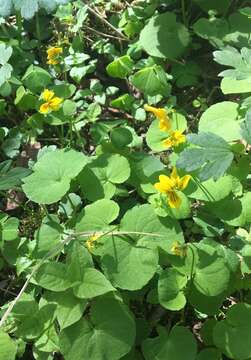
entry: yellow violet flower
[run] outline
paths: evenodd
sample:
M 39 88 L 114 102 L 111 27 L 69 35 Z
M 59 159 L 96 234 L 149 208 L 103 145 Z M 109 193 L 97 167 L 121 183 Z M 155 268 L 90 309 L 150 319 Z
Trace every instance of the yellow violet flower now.
M 163 108 L 156 108 L 148 105 L 144 105 L 144 109 L 147 111 L 151 112 L 158 118 L 159 122 L 159 127 L 161 131 L 169 131 L 171 127 L 171 121 L 167 115 L 167 111 Z
M 52 47 L 47 50 L 47 64 L 53 65 L 57 65 L 59 63 L 59 59 L 58 59 L 60 54 L 62 54 L 63 50 L 61 47 Z
M 165 193 L 168 197 L 168 202 L 171 208 L 179 208 L 181 204 L 181 199 L 178 194 L 177 191 L 181 191 L 185 189 L 187 186 L 191 177 L 190 175 L 186 175 L 182 177 L 178 176 L 175 166 L 172 171 L 171 176 L 161 175 L 159 177 L 159 182 L 154 185 L 155 188 L 162 193 Z
M 95 247 L 95 243 L 98 239 L 101 236 L 97 235 L 93 235 L 91 236 L 87 239 L 86 244 L 87 248 L 89 251 L 90 253 Z
M 178 130 L 170 132 L 170 134 L 169 138 L 165 139 L 163 142 L 163 146 L 167 147 L 165 148 L 175 147 L 186 141 L 186 137 L 185 136 L 181 131 Z
M 47 114 L 52 111 L 58 111 L 63 100 L 62 98 L 56 97 L 54 92 L 50 90 L 46 89 L 45 89 L 43 93 L 41 95 L 42 99 L 45 101 L 40 107 L 40 109 L 39 109 L 42 114 Z
M 174 242 L 171 248 L 171 252 L 175 255 L 181 257 L 185 257 L 187 253 L 187 250 L 186 245 L 182 245 L 177 241 L 175 242 Z

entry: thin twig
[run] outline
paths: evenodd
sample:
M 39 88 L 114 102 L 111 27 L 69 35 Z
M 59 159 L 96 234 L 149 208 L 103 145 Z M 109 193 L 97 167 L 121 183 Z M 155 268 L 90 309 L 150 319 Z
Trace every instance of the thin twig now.
M 164 234 L 150 233 L 146 232 L 128 231 L 112 231 L 107 234 L 101 231 L 94 231 L 90 232 L 75 233 L 74 236 L 77 237 L 88 237 L 94 234 L 98 236 L 104 236 L 125 235 L 140 235 L 151 236 L 162 237 L 166 237 L 166 235 Z
M 128 40 L 122 37 L 119 37 L 117 36 L 104 33 L 93 28 L 86 25 L 83 25 L 84 28 L 94 33 L 103 37 L 115 39 L 121 41 L 128 41 Z
M 103 17 L 95 7 L 92 7 L 87 4 L 83 1 L 87 7 L 88 11 L 98 18 L 100 20 L 110 28 L 121 37 L 122 37 L 124 41 L 129 41 L 121 32 Z

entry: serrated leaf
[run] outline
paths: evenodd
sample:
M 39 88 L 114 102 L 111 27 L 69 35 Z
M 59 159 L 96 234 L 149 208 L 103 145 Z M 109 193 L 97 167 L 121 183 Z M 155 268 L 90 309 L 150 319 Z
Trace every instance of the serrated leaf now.
M 224 175 L 226 171 L 230 166 L 234 157 L 229 144 L 222 138 L 212 133 L 207 133 L 191 134 L 187 136 L 188 142 L 192 144 L 199 146 L 187 148 L 181 153 L 179 158 L 177 162 L 177 166 L 189 172 L 199 169 L 199 178 L 203 181 L 213 178 L 215 181 Z
M 218 76 L 226 77 L 237 80 L 241 80 L 246 79 L 250 77 L 251 69 L 251 49 L 244 47 L 240 50 L 240 52 L 236 49 L 229 46 L 222 50 L 216 51 L 213 53 L 215 61 L 222 65 L 229 66 L 234 69 L 222 71 Z

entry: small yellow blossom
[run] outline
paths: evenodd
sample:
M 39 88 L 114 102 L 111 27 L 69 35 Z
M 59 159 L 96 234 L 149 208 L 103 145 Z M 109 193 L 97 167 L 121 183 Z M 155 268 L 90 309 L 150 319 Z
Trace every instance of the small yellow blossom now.
M 178 241 L 174 242 L 171 248 L 171 252 L 175 255 L 181 257 L 185 257 L 187 253 L 187 250 L 186 245 L 182 245 L 178 242 L 176 242 Z
M 47 64 L 53 65 L 57 65 L 60 61 L 59 60 L 59 55 L 62 54 L 63 50 L 61 47 L 52 47 L 47 50 Z
M 52 111 L 58 111 L 63 100 L 62 98 L 56 97 L 54 92 L 50 90 L 46 89 L 45 89 L 43 93 L 41 95 L 42 99 L 45 101 L 40 107 L 39 111 L 43 114 L 47 114 Z
M 92 251 L 95 247 L 95 243 L 98 239 L 101 236 L 97 235 L 93 235 L 89 237 L 86 242 L 86 245 L 89 251 L 92 252 Z
M 178 194 L 177 191 L 183 191 L 187 186 L 189 182 L 191 177 L 190 175 L 186 175 L 182 177 L 178 176 L 176 168 L 174 167 L 172 171 L 171 176 L 161 175 L 159 177 L 159 182 L 154 185 L 156 189 L 162 193 L 165 193 L 168 197 L 168 202 L 171 208 L 179 208 L 181 204 L 181 199 Z
M 144 109 L 147 111 L 151 112 L 158 118 L 159 122 L 159 127 L 161 131 L 169 131 L 171 127 L 171 121 L 167 114 L 167 111 L 163 108 L 156 108 L 148 105 L 144 105 Z
M 181 131 L 178 130 L 170 132 L 170 134 L 169 138 L 165 139 L 163 142 L 163 146 L 165 146 L 167 148 L 175 147 L 186 141 L 186 137 L 185 136 Z

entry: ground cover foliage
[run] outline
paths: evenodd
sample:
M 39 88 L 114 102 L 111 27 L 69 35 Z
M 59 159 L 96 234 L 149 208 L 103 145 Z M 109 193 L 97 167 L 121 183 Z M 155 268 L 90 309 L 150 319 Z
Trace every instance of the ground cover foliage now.
M 143 1 L 95 0 L 0 0 L 0 320 L 0 360 L 30 359 L 43 360 L 61 359 L 70 360 L 251 360 L 251 202 L 250 179 L 251 119 L 251 8 L 248 1 L 228 0 L 147 0 Z

